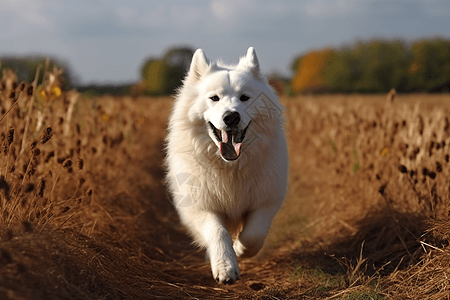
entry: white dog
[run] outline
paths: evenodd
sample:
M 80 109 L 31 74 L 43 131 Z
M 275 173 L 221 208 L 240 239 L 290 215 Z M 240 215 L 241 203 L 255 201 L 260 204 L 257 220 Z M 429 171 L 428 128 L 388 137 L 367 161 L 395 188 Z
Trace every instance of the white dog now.
M 259 63 L 254 50 L 251 46 L 237 66 L 228 66 L 219 62 L 215 63 L 209 62 L 201 49 L 196 50 L 189 71 L 176 98 L 169 122 L 167 141 L 167 152 L 168 184 L 177 210 L 182 222 L 188 229 L 198 246 L 205 247 L 211 264 L 213 276 L 220 283 L 230 284 L 238 280 L 240 275 L 237 257 L 250 257 L 255 255 L 262 247 L 272 221 L 283 202 L 287 189 L 288 156 L 283 126 L 282 107 L 273 91 L 260 71 Z

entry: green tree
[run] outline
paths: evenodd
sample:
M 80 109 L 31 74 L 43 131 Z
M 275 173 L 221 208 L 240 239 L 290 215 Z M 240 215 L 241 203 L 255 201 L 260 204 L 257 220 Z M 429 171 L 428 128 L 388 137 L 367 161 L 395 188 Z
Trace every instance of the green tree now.
M 335 92 L 360 92 L 364 93 L 371 92 L 388 92 L 392 87 L 400 91 L 407 91 L 408 81 L 407 70 L 411 60 L 411 56 L 403 42 L 399 41 L 371 41 L 369 42 L 360 42 L 351 48 L 344 48 L 336 52 L 336 53 L 324 71 L 326 84 Z
M 300 67 L 301 60 L 304 55 L 298 55 L 300 56 L 296 56 L 293 60 L 291 64 L 291 71 L 295 74 L 299 69 L 299 65 Z
M 432 40 L 424 40 L 414 43 L 411 48 L 412 61 L 408 68 L 409 82 L 409 87 L 411 91 L 430 91 L 428 92 L 447 90 L 450 88 L 450 41 L 441 39 L 434 39 Z
M 166 94 L 172 94 L 180 87 L 190 65 L 194 52 L 192 48 L 186 47 L 178 47 L 176 48 L 169 49 L 162 60 L 166 77 L 164 81 L 164 89 Z
M 145 83 L 145 88 L 147 94 L 154 95 L 165 95 L 172 94 L 180 87 L 188 69 L 194 52 L 192 48 L 186 47 L 176 47 L 168 50 L 161 59 L 150 58 L 146 60 L 141 68 L 141 76 Z
M 17 57 L 3 56 L 5 57 L 0 57 L 1 69 L 12 69 L 17 75 L 20 81 L 32 82 L 34 80 L 37 68 L 40 63 L 44 69 L 45 66 L 46 56 L 29 56 Z M 76 80 L 68 64 L 68 63 L 53 57 L 49 57 L 49 65 L 48 70 L 52 70 L 54 66 L 64 70 L 64 72 L 62 76 L 63 80 L 63 88 L 67 88 L 72 86 L 76 84 Z M 41 68 L 40 78 L 38 83 L 41 84 L 43 80 L 43 73 Z
M 330 87 L 333 92 L 349 93 L 354 91 L 354 87 L 361 74 L 361 69 L 360 64 L 355 56 L 351 50 L 352 49 L 343 49 L 343 50 L 336 52 L 329 64 L 328 64 L 324 70 L 324 74 L 326 85 Z
M 149 67 L 146 79 L 147 88 L 149 93 L 155 95 L 161 95 L 166 93 L 165 86 L 164 86 L 165 70 L 163 63 L 161 60 L 153 60 L 149 66 Z
M 392 88 L 402 90 L 406 84 L 407 78 L 407 70 L 410 59 L 407 49 L 401 41 L 370 41 L 372 42 L 358 44 L 354 49 L 354 54 L 361 72 L 359 77 L 356 81 L 354 87 L 357 92 L 387 92 Z
M 148 75 L 150 68 L 150 67 L 153 62 L 159 60 L 155 58 L 148 58 L 144 63 L 141 68 L 141 77 L 142 79 L 146 79 Z
M 144 81 L 145 85 L 145 93 L 152 95 L 160 95 L 164 94 L 162 81 L 164 77 L 163 71 L 163 63 L 161 60 L 150 58 L 144 64 L 141 70 L 141 76 Z
M 324 91 L 316 87 L 326 87 L 328 91 L 348 93 L 352 92 L 369 93 L 380 92 L 387 93 L 392 87 L 401 92 L 427 92 L 450 91 L 450 40 L 438 39 L 417 41 L 408 48 L 401 40 L 387 41 L 383 40 L 361 41 L 352 46 L 333 51 L 333 55 L 325 56 L 323 50 L 309 52 L 305 55 L 296 58 L 291 66 L 298 69 L 292 81 L 292 88 L 296 91 Z

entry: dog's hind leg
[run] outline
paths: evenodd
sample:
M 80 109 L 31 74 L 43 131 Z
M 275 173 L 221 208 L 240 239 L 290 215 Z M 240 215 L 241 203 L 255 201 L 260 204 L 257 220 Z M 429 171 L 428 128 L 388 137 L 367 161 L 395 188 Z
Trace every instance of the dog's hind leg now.
M 262 247 L 273 219 L 279 208 L 279 206 L 278 205 L 260 209 L 254 211 L 249 214 L 246 222 L 243 229 L 240 233 L 233 246 L 235 252 L 238 257 L 251 257 L 257 254 Z

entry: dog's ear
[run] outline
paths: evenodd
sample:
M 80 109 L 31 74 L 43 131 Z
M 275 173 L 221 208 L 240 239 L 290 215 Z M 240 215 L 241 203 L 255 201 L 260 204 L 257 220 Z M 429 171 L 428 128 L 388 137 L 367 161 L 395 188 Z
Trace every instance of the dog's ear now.
M 254 48 L 253 47 L 249 47 L 247 51 L 246 60 L 247 60 L 247 64 L 249 68 L 255 77 L 259 77 L 260 73 L 260 68 L 258 59 Z
M 209 67 L 209 62 L 206 57 L 202 49 L 197 49 L 199 50 L 196 50 L 193 56 L 188 75 L 188 79 L 192 81 L 193 82 L 197 81 L 208 71 Z

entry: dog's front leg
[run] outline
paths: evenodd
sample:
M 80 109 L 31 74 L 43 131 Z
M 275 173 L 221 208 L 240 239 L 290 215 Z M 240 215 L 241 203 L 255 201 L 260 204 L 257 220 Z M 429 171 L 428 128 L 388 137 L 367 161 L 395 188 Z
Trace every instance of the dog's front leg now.
M 236 254 L 239 257 L 251 257 L 257 254 L 262 247 L 273 219 L 279 208 L 279 206 L 277 205 L 275 206 L 259 209 L 250 213 L 245 224 L 243 229 L 239 235 L 233 246 Z
M 236 255 L 233 249 L 231 236 L 230 235 L 224 226 L 222 220 L 216 215 L 205 211 L 200 230 L 207 248 L 208 255 L 210 260 L 213 276 L 218 283 L 231 284 L 239 279 L 239 268 Z

